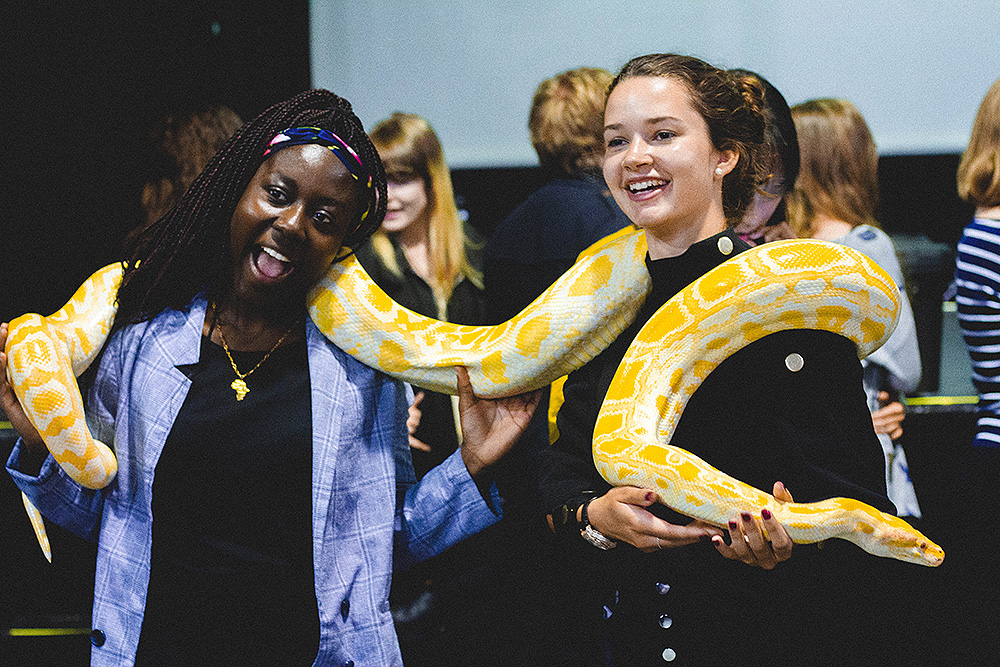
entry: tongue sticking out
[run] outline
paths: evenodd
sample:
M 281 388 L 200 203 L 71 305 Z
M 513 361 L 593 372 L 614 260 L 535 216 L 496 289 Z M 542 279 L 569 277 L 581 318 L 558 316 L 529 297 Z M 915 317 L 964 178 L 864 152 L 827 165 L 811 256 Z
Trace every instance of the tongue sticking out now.
M 272 256 L 265 251 L 261 250 L 256 255 L 255 263 L 257 267 L 262 274 L 269 278 L 279 278 L 291 269 L 291 265 Z

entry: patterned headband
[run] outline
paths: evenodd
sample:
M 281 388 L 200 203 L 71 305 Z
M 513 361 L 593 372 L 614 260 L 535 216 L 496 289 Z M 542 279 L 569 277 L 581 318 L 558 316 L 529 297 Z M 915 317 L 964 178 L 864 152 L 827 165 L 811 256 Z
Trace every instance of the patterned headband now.
M 369 213 L 376 194 L 373 190 L 372 178 L 365 168 L 359 156 L 348 144 L 335 134 L 325 129 L 314 127 L 298 127 L 287 129 L 277 134 L 269 143 L 263 154 L 265 158 L 271 154 L 285 148 L 298 145 L 315 144 L 328 148 L 336 155 L 345 166 L 355 181 L 365 182 L 365 187 L 368 192 L 368 205 L 361 217 L 359 222 L 363 222 Z

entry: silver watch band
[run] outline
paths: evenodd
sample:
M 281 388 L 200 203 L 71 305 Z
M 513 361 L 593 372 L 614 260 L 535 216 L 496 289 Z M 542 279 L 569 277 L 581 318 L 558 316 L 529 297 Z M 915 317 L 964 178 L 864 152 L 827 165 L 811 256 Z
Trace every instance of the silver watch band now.
M 603 550 L 608 550 L 617 546 L 617 542 L 613 541 L 597 530 L 593 526 L 588 523 L 581 532 L 581 536 L 592 545 Z
M 585 525 L 581 531 L 581 537 L 594 546 L 603 550 L 608 550 L 617 546 L 617 543 L 606 536 L 592 526 L 589 521 L 588 513 L 589 505 L 593 498 L 587 500 L 582 506 L 581 513 L 581 523 Z

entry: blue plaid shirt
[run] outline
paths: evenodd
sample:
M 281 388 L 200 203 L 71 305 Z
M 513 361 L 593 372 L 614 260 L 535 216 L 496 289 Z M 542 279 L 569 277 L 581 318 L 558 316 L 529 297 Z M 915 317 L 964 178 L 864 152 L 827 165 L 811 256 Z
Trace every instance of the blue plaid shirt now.
M 355 360 L 330 344 L 310 321 L 306 322 L 311 388 L 313 448 L 312 517 L 315 587 L 322 633 L 315 665 L 399 665 L 401 660 L 388 601 L 392 568 L 406 566 L 432 556 L 498 520 L 469 476 L 458 451 L 417 483 L 413 474 L 405 425 L 410 389 Z M 133 666 L 141 628 L 149 577 L 152 529 L 151 497 L 154 468 L 173 423 L 185 399 L 191 381 L 176 366 L 198 362 L 206 305 L 199 297 L 183 312 L 167 310 L 151 321 L 117 331 L 107 347 L 88 398 L 88 422 L 95 439 L 114 445 L 119 463 L 118 477 L 106 489 L 95 491 L 79 487 L 49 456 L 36 478 L 18 471 L 20 442 L 11 454 L 7 467 L 15 481 L 48 519 L 98 544 L 92 627 L 104 634 L 104 644 L 92 648 L 92 666 Z M 493 507 L 500 506 L 493 488 Z

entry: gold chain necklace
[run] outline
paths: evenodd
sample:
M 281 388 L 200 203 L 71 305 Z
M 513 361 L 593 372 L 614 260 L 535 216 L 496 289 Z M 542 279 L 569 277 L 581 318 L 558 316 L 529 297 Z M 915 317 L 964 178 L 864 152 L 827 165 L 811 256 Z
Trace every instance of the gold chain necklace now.
M 250 390 L 246 384 L 245 379 L 262 365 L 292 331 L 298 323 L 297 319 L 292 325 L 279 339 L 274 345 L 254 367 L 245 373 L 240 372 L 230 352 L 223 333 L 221 323 L 218 324 L 218 328 L 222 345 L 233 370 L 237 377 L 230 385 L 232 389 L 236 392 L 237 401 L 242 401 Z M 215 307 L 213 303 L 213 311 L 215 311 Z

